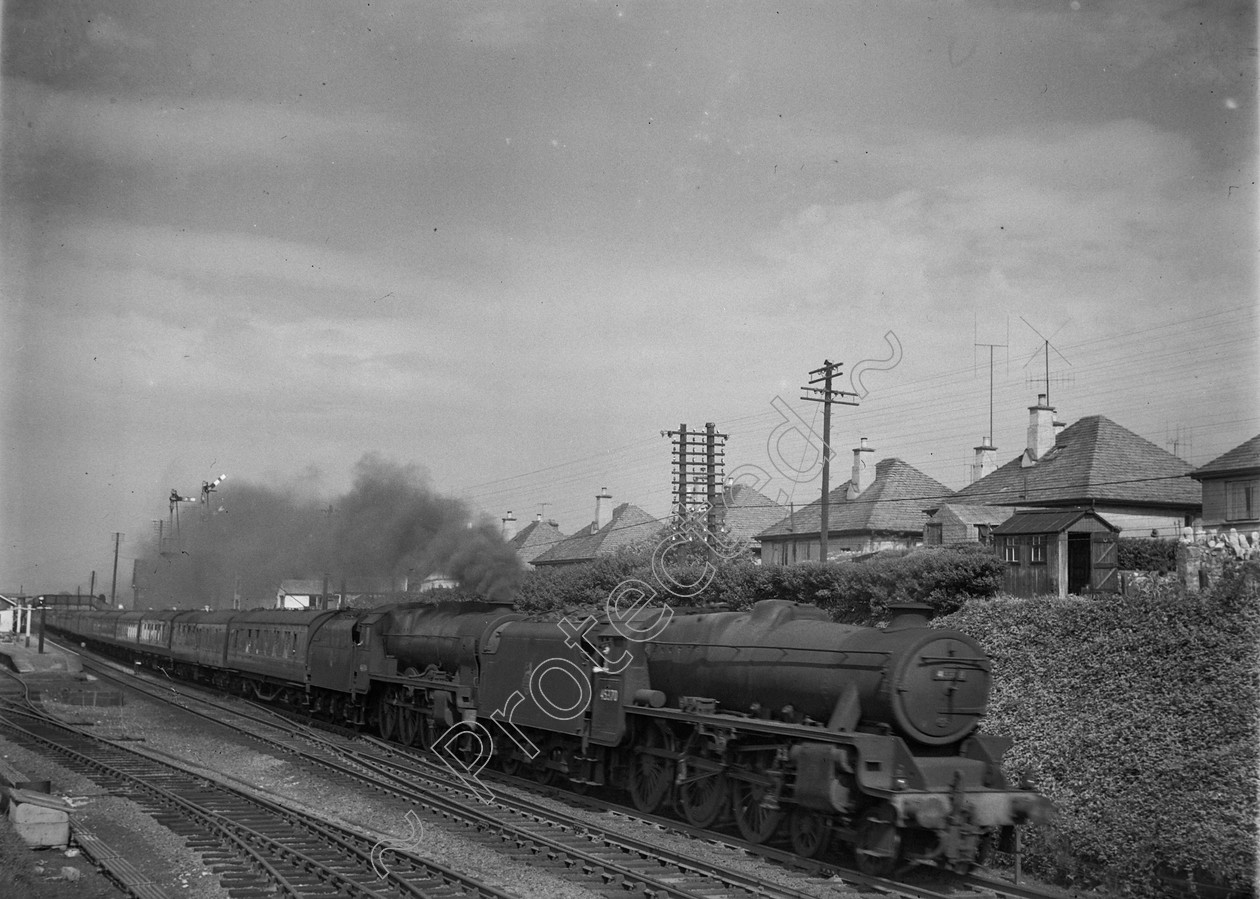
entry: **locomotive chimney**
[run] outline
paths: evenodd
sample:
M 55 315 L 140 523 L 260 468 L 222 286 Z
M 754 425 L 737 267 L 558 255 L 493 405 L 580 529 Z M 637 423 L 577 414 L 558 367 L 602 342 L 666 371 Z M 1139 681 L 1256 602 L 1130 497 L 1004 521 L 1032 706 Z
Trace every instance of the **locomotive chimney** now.
M 860 440 L 860 446 L 853 450 L 853 462 L 850 482 L 847 492 L 847 498 L 852 499 L 861 494 L 870 484 L 873 469 L 867 465 L 866 454 L 875 452 L 867 444 L 867 438 L 863 436 Z
M 596 508 L 595 519 L 591 527 L 591 534 L 599 532 L 605 526 L 610 523 L 612 515 L 612 509 L 611 496 L 608 492 L 606 487 L 602 487 L 600 492 L 596 497 Z
M 502 536 L 505 541 L 510 541 L 516 536 L 517 530 L 517 520 L 514 516 L 512 511 L 508 510 L 504 518 L 502 518 Z
M 1053 448 L 1055 441 L 1054 416 L 1055 409 L 1049 406 L 1046 394 L 1040 394 L 1036 405 L 1029 407 L 1030 419 L 1027 435 L 1027 441 L 1023 464 L 1026 467 L 1034 464 Z

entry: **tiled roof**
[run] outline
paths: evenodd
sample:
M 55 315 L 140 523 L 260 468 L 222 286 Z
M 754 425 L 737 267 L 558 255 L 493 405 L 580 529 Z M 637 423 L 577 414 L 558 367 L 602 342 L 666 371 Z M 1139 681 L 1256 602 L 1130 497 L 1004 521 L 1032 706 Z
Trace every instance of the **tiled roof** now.
M 921 533 L 928 517 L 924 511 L 951 493 L 948 488 L 901 460 L 893 458 L 877 462 L 875 476 L 869 487 L 852 500 L 847 498 L 849 481 L 829 493 L 829 511 L 828 534 L 886 533 L 891 532 Z M 764 531 L 760 536 L 762 540 L 821 533 L 821 498 Z
M 1056 533 L 1064 530 L 1086 516 L 1093 517 L 1114 530 L 1119 531 L 1101 516 L 1089 510 L 1068 510 L 1023 511 L 1017 512 L 993 531 L 994 535 L 1033 534 Z
M 735 541 L 754 540 L 762 532 L 783 519 L 788 509 L 748 485 L 738 483 L 725 491 L 724 500 L 717 503 L 718 517 L 727 530 L 727 536 Z
M 1260 469 L 1260 435 L 1258 435 L 1211 461 L 1193 472 L 1191 476 L 1200 480 L 1205 476 L 1216 476 L 1236 473 L 1249 470 Z
M 935 519 L 940 520 L 946 515 L 951 515 L 961 523 L 969 525 L 996 525 L 1002 523 L 1014 513 L 1015 508 L 1003 506 L 947 502 L 934 509 L 925 510 L 933 515 Z
M 667 527 L 665 523 L 653 518 L 641 509 L 627 502 L 614 509 L 609 523 L 595 533 L 588 527 L 556 544 L 533 560 L 533 565 L 543 565 L 588 561 L 652 539 Z
M 564 540 L 565 536 L 560 531 L 556 522 L 549 520 L 534 520 L 519 531 L 509 542 L 515 550 L 520 560 L 527 564 Z
M 1191 466 L 1174 455 L 1103 416 L 1087 416 L 1059 433 L 1054 447 L 1032 466 L 1023 467 L 1023 453 L 987 476 L 953 494 L 951 500 L 988 505 L 1060 505 L 1098 502 L 1193 509 L 1202 507 L 1201 487 L 1190 479 Z

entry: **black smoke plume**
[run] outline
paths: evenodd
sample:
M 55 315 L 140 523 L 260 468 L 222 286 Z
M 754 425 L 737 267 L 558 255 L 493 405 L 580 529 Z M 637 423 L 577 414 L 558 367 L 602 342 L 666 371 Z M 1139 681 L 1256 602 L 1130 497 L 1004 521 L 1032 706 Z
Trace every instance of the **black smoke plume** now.
M 247 482 L 229 481 L 204 502 L 180 503 L 177 529 L 169 522 L 136 563 L 137 608 L 219 608 L 273 606 L 282 580 L 300 579 L 328 584 L 328 592 L 341 592 L 341 585 L 390 584 L 394 590 L 416 590 L 427 575 L 442 574 L 455 580 L 464 588 L 494 599 L 509 599 L 515 593 L 522 570 L 516 556 L 489 517 L 476 518 L 462 501 L 436 493 L 418 466 L 391 462 L 369 453 L 355 465 L 353 486 L 344 496 L 322 499 L 295 489 L 278 489 Z

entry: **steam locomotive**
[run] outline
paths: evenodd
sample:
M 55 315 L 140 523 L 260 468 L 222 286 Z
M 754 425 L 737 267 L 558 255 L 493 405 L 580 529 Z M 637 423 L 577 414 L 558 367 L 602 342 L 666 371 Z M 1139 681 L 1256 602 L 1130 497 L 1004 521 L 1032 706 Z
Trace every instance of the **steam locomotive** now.
M 284 703 L 338 722 L 375 730 L 383 737 L 459 759 L 461 772 L 475 777 L 485 764 L 581 790 L 601 786 L 624 791 L 642 812 L 673 812 L 700 829 L 729 826 L 754 844 L 785 838 L 800 856 L 820 857 L 838 842 L 847 845 L 864 872 L 885 875 L 911 862 L 966 872 L 995 848 L 1010 850 L 1017 825 L 1048 821 L 1054 808 L 1028 784 L 1010 784 L 1000 765 L 1010 741 L 975 732 L 987 704 L 991 663 L 975 641 L 958 631 L 929 627 L 921 608 L 903 607 L 882 629 L 840 625 L 814 606 L 769 599 L 744 612 L 675 615 L 669 608 L 610 608 L 581 622 L 536 620 L 494 603 L 406 603 L 366 610 L 215 612 L 174 611 L 136 612 L 53 611 L 48 625 L 96 649 L 251 697 Z

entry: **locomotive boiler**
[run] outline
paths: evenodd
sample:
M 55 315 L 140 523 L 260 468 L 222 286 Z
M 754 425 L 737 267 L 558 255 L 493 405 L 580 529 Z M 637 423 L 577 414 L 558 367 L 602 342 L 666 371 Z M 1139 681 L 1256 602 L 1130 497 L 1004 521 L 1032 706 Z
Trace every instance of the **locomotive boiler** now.
M 960 632 L 926 627 L 927 619 L 918 608 L 903 607 L 885 629 L 839 625 L 817 606 L 783 601 L 758 602 L 752 612 L 678 616 L 645 648 L 653 687 L 664 692 L 675 705 L 685 696 L 712 697 L 723 709 L 792 721 L 813 720 L 833 730 L 852 730 L 862 720 L 886 722 L 902 737 L 928 747 L 956 743 L 975 729 L 988 701 L 990 663 L 975 641 Z

